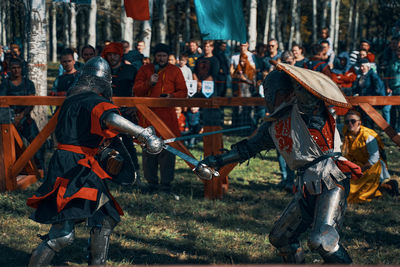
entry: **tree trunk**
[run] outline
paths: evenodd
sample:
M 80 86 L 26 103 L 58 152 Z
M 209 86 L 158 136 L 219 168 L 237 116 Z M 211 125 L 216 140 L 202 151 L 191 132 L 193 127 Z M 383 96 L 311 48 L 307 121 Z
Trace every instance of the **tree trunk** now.
M 354 2 L 354 11 L 355 15 L 354 22 L 354 27 L 352 37 L 352 50 L 356 49 L 357 42 L 359 29 L 359 8 L 358 1 L 356 0 Z
M 348 51 L 350 48 L 350 44 L 352 39 L 352 33 L 354 29 L 353 20 L 354 6 L 352 2 L 349 2 L 349 9 L 348 26 L 348 30 L 346 44 L 346 50 Z
M 149 5 L 150 19 L 143 22 L 143 40 L 145 44 L 144 55 L 145 57 L 149 57 L 150 53 L 151 42 L 152 32 L 152 25 L 153 7 L 153 0 L 149 0 Z
M 159 41 L 162 43 L 166 43 L 167 25 L 167 11 L 166 0 L 158 0 L 159 6 L 159 17 L 158 26 L 159 32 L 158 37 L 159 35 Z
M 132 49 L 134 45 L 133 43 L 134 41 L 133 34 L 133 19 L 129 17 L 126 16 L 125 6 L 124 5 L 124 0 L 121 0 L 121 39 L 130 42 L 131 46 Z
M 277 31 L 276 22 L 276 0 L 271 0 L 271 11 L 270 24 L 271 22 L 270 30 L 271 28 L 270 32 L 269 37 L 270 35 L 270 39 L 274 39 L 278 38 L 276 36 Z
M 330 20 L 329 31 L 329 35 L 332 40 L 332 49 L 333 49 L 337 48 L 334 46 L 336 40 L 335 39 L 335 22 L 336 17 L 335 13 L 336 9 L 336 0 L 330 0 Z
M 264 32 L 263 43 L 266 44 L 268 42 L 269 36 L 270 21 L 271 7 L 271 0 L 266 0 L 266 10 L 265 21 Z
M 46 39 L 45 0 L 31 0 L 30 14 L 29 47 L 29 55 L 28 59 L 29 65 L 29 77 L 34 83 L 36 90 L 36 95 L 40 95 L 44 96 L 47 95 L 47 54 Z M 42 129 L 47 121 L 47 108 L 44 106 L 36 106 L 31 114 L 38 124 L 39 129 Z
M 297 0 L 292 0 L 291 3 L 291 25 L 289 34 L 288 49 L 291 50 L 295 33 L 296 21 L 295 16 L 296 18 Z
M 71 17 L 70 18 L 70 33 L 71 37 L 70 42 L 70 46 L 73 48 L 77 48 L 77 33 L 76 14 L 76 5 L 75 3 L 71 3 L 70 10 Z
M 69 47 L 71 46 L 70 41 L 69 24 L 69 19 L 68 17 L 69 13 L 68 11 L 69 7 L 67 3 L 64 3 L 63 8 L 63 29 L 64 47 Z
M 0 9 L 1 7 L 0 14 L 1 18 L 0 16 L 1 29 L 0 38 L 1 44 L 3 44 L 7 43 L 6 40 L 6 27 L 5 18 L 6 14 L 5 7 L 5 2 L 2 1 L 0 4 Z
M 53 62 L 57 62 L 57 25 L 56 21 L 57 11 L 56 4 L 57 3 L 53 2 L 50 4 L 52 5 L 51 14 L 52 21 L 51 32 L 51 48 L 52 46 L 51 52 L 52 50 L 51 57 L 51 61 Z
M 111 27 L 111 4 L 110 0 L 105 0 L 104 3 L 104 7 L 106 11 L 105 14 L 105 26 L 104 24 L 105 32 L 105 39 L 108 40 L 112 40 Z
M 301 45 L 302 44 L 301 31 L 301 3 L 299 3 L 296 5 L 295 22 L 295 41 L 296 43 Z
M 317 0 L 313 0 L 312 9 L 312 28 L 313 26 L 312 33 L 312 40 L 313 44 L 317 43 L 318 38 L 318 34 L 317 17 L 317 9 L 318 7 Z
M 321 24 L 322 28 L 323 28 L 327 26 L 326 22 L 327 22 L 328 5 L 328 1 L 330 0 L 323 0 L 323 6 L 322 19 Z
M 340 0 L 337 0 L 335 8 L 336 8 L 335 13 L 335 32 L 334 30 L 335 35 L 334 42 L 334 46 L 333 44 L 336 54 L 339 50 L 339 46 L 338 48 L 339 40 L 339 32 L 340 24 L 339 20 L 340 6 Z
M 278 42 L 278 46 L 280 49 L 284 49 L 284 45 L 283 40 L 284 40 L 282 26 L 283 23 L 281 22 L 288 16 L 285 16 L 285 14 L 280 15 L 282 16 L 277 16 L 276 19 L 276 37 Z
M 186 0 L 185 3 L 185 25 L 184 40 L 185 42 L 189 42 L 191 37 L 190 32 L 191 34 L 190 20 L 191 12 L 191 8 L 190 4 L 191 2 L 190 0 Z
M 251 51 L 255 50 L 256 46 L 257 38 L 257 0 L 250 0 L 250 5 L 249 24 L 248 28 L 249 38 L 249 47 L 250 51 Z
M 89 17 L 88 38 L 88 44 L 96 48 L 96 27 L 97 17 L 96 19 L 97 13 L 97 5 L 96 1 L 98 0 L 91 0 L 91 3 Z

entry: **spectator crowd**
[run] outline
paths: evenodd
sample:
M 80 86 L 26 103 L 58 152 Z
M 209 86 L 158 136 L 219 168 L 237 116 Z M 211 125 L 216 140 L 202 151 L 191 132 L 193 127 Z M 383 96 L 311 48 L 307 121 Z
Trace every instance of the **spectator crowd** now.
M 383 96 L 400 95 L 400 38 L 394 36 L 383 51 L 375 51 L 370 41 L 362 39 L 356 51 L 334 51 L 328 28 L 323 28 L 321 33 L 319 42 L 310 46 L 309 52 L 299 44 L 292 44 L 290 50 L 282 50 L 277 39 L 270 39 L 267 44 L 258 43 L 254 51 L 249 51 L 249 43 L 242 43 L 235 47 L 230 47 L 227 42 L 206 40 L 201 43 L 195 40 L 188 41 L 185 51 L 176 55 L 167 44 L 158 44 L 154 47 L 151 58 L 142 55 L 146 44 L 140 40 L 132 50 L 129 41 L 114 42 L 106 40 L 101 52 L 89 45 L 83 46 L 79 51 L 73 48 L 65 48 L 60 55 L 59 75 L 47 93 L 52 96 L 68 96 L 68 91 L 73 87 L 79 76 L 80 70 L 88 60 L 99 55 L 108 62 L 112 72 L 112 81 L 113 95 L 123 97 L 202 98 L 231 96 L 236 97 L 263 97 L 262 81 L 274 68 L 273 61 L 321 72 L 330 77 L 338 86 L 346 96 Z M 202 133 L 204 125 L 224 126 L 224 111 L 195 107 L 177 107 L 175 108 L 154 108 L 153 110 L 171 129 L 176 136 Z M 0 45 L 0 95 L 35 95 L 34 84 L 29 80 L 27 64 L 21 55 L 20 45 L 13 44 L 8 47 Z M 352 157 L 358 156 L 351 154 L 351 142 L 361 129 L 363 134 L 371 133 L 376 143 L 373 148 L 367 147 L 367 152 L 375 151 L 374 158 L 369 167 L 379 162 L 380 170 L 386 170 L 384 175 L 376 170 L 367 175 L 370 181 L 375 174 L 380 184 L 388 177 L 383 152 L 383 144 L 373 131 L 374 123 L 362 109 L 355 112 L 346 116 L 343 135 L 346 142 L 346 153 Z M 175 158 L 168 150 L 156 155 L 143 154 L 143 169 L 144 177 L 153 190 L 160 188 L 169 191 L 174 177 Z M 232 109 L 231 127 L 250 126 L 248 130 L 238 133 L 247 136 L 261 123 L 269 111 L 264 107 L 239 106 Z M 30 117 L 31 107 L 18 107 L 12 107 L 15 113 L 15 125 L 20 133 L 29 143 L 39 133 L 34 120 Z M 400 134 L 400 106 L 387 105 L 380 108 L 384 119 Z M 123 107 L 121 111 L 123 117 L 143 127 L 149 126 L 149 122 L 134 108 Z M 280 185 L 288 191 L 293 187 L 294 175 L 278 154 L 282 177 Z M 137 154 L 132 137 L 121 134 L 121 138 L 129 151 L 137 172 L 137 179 L 141 184 Z M 35 157 L 37 163 L 42 169 L 44 162 L 43 152 L 41 149 Z M 362 122 L 363 126 L 353 133 L 349 130 L 353 121 Z M 193 137 L 184 143 L 192 149 L 199 140 Z M 377 184 L 368 196 L 379 196 Z M 353 161 L 368 165 L 368 157 Z M 157 177 L 160 166 L 160 182 Z

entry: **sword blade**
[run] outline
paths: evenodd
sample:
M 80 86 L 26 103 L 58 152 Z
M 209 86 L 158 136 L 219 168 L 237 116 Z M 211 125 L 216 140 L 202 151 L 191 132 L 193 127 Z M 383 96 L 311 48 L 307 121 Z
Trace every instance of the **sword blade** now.
M 168 145 L 165 145 L 164 148 L 168 151 L 175 155 L 192 164 L 196 167 L 199 163 L 199 161 L 194 158 Z
M 192 138 L 196 138 L 206 136 L 220 133 L 224 133 L 229 132 L 243 130 L 248 129 L 251 127 L 249 126 L 242 126 L 240 127 L 232 128 L 215 131 L 198 134 L 183 136 L 172 138 L 164 140 L 164 142 L 165 144 L 178 141 L 187 140 Z

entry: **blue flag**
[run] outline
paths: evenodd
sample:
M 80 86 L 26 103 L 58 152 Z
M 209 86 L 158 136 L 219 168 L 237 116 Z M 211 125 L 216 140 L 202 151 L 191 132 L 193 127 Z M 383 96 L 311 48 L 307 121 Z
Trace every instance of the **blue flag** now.
M 243 43 L 247 41 L 246 25 L 244 19 L 241 0 L 194 0 L 198 23 L 203 40 L 235 40 Z

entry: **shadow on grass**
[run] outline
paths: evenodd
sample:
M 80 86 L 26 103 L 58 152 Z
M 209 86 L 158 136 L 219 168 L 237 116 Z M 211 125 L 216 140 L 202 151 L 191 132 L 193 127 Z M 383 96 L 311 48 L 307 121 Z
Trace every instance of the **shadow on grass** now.
M 28 262 L 29 262 L 30 254 L 27 253 L 23 251 L 12 248 L 9 247 L 2 244 L 0 244 L 0 250 L 1 254 L 0 261 L 0 266 L 27 266 Z

